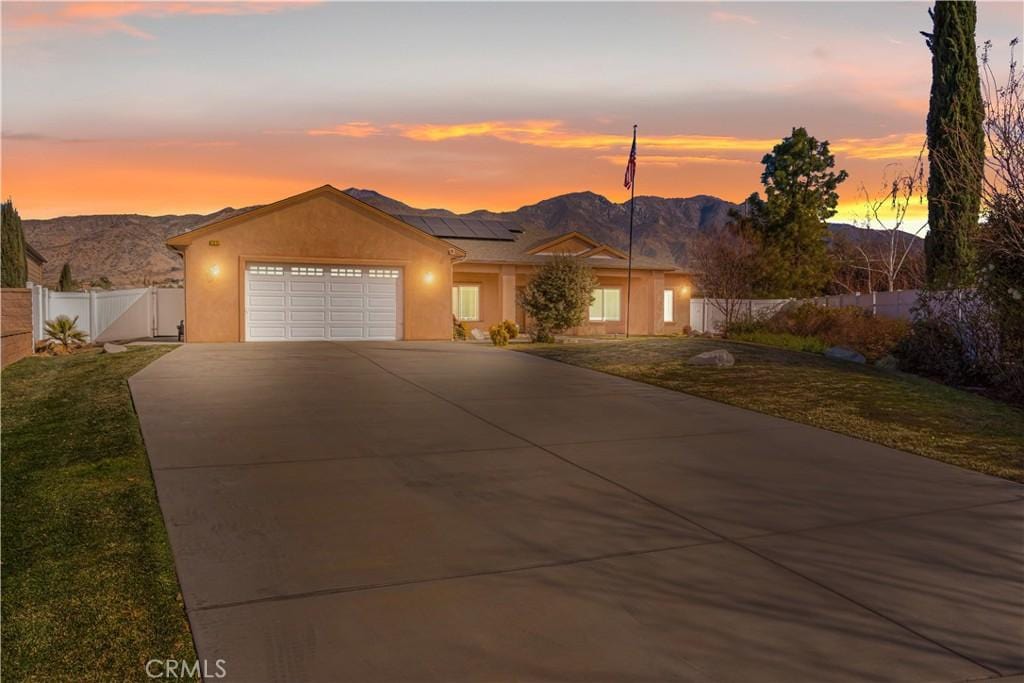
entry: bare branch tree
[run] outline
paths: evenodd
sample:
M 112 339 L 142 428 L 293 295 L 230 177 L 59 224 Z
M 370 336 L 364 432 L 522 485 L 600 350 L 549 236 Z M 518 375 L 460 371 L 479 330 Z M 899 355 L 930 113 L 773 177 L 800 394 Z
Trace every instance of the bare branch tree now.
M 739 318 L 743 300 L 752 297 L 757 273 L 755 245 L 733 225 L 728 225 L 701 236 L 691 244 L 692 263 L 698 271 L 696 279 L 702 295 L 724 316 L 726 327 Z
M 868 292 L 873 291 L 873 275 L 877 275 L 884 291 L 894 291 L 908 283 L 912 289 L 924 282 L 908 276 L 913 272 L 905 269 L 914 259 L 914 253 L 922 248 L 918 236 L 927 228 L 927 221 L 917 226 L 909 224 L 908 215 L 913 204 L 924 205 L 927 188 L 924 160 L 926 148 L 923 144 L 912 168 L 908 171 L 901 164 L 889 164 L 886 169 L 881 192 L 873 195 L 861 184 L 861 192 L 864 198 L 865 215 L 860 227 L 886 233 L 885 244 L 869 243 L 855 246 L 863 259 L 863 267 L 868 273 Z

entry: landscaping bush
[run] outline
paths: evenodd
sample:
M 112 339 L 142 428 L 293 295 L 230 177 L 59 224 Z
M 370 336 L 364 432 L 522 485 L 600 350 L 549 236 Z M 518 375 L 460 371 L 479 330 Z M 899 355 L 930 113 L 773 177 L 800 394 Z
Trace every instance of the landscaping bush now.
M 763 334 L 784 335 L 775 339 L 781 344 L 772 344 L 768 341 L 759 342 L 790 348 L 795 346 L 817 347 L 808 340 L 817 340 L 823 347 L 838 346 L 849 348 L 862 354 L 871 362 L 893 352 L 908 333 L 909 325 L 904 321 L 878 317 L 859 307 L 826 308 L 812 303 L 787 305 L 768 318 L 739 321 L 729 326 L 726 331 L 727 338 L 741 339 L 745 336 Z
M 52 341 L 51 348 L 57 353 L 70 353 L 72 349 L 85 344 L 87 340 L 87 334 L 77 327 L 78 315 L 72 319 L 66 315 L 59 315 L 53 320 L 45 321 L 44 332 L 47 339 Z
M 534 340 L 540 342 L 553 342 L 555 334 L 586 322 L 593 297 L 592 292 L 599 282 L 588 264 L 577 258 L 559 255 L 554 257 L 538 269 L 534 277 L 527 285 L 519 297 L 520 304 L 533 321 L 532 332 Z
M 985 387 L 996 396 L 1012 402 L 1024 403 L 1024 339 L 1017 335 L 1007 334 L 1006 320 L 981 291 L 962 290 L 956 291 L 922 293 L 914 312 L 915 319 L 908 335 L 896 350 L 903 369 L 930 377 L 952 385 Z
M 504 346 L 508 345 L 510 337 L 509 336 L 508 330 L 503 323 L 499 323 L 490 327 L 489 332 L 492 343 L 496 346 Z
M 816 337 L 793 335 L 795 334 L 763 331 L 731 333 L 728 338 L 739 341 L 744 341 L 797 351 L 816 353 L 823 353 L 829 346 Z
M 464 340 L 467 338 L 468 330 L 464 322 L 460 321 L 453 315 L 453 338 L 456 340 Z
M 501 326 L 505 328 L 507 335 L 510 340 L 516 338 L 519 334 L 519 326 L 514 321 L 505 319 L 507 320 L 502 321 Z

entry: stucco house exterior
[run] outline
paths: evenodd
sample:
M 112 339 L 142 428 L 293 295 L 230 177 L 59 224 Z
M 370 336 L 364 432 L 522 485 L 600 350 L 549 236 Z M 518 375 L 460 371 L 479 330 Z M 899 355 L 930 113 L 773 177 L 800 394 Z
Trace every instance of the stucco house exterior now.
M 625 332 L 626 254 L 587 236 L 585 228 L 559 235 L 527 229 L 511 222 L 463 217 L 388 214 L 328 185 L 169 238 L 167 245 L 183 254 L 185 268 L 185 341 L 202 342 L 386 339 L 451 340 L 453 314 L 471 328 L 484 329 L 504 319 L 516 320 L 524 330 L 531 324 L 517 303 L 517 292 L 527 284 L 538 266 L 558 253 L 575 255 L 590 264 L 600 280 L 587 324 L 570 332 L 577 334 L 612 334 Z M 634 255 L 629 332 L 638 335 L 680 332 L 689 321 L 690 276 L 676 265 Z

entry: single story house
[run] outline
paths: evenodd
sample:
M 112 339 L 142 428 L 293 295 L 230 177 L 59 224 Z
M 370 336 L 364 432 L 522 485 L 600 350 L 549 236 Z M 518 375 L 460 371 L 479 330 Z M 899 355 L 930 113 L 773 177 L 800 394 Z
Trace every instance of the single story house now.
M 537 267 L 558 253 L 575 255 L 591 265 L 600 280 L 587 324 L 572 332 L 579 334 L 608 334 L 625 332 L 626 254 L 585 235 L 585 227 L 559 236 L 527 229 L 511 222 L 460 217 L 388 214 L 328 185 L 197 228 L 167 240 L 168 246 L 182 253 L 185 266 L 185 326 L 187 342 L 387 339 L 451 340 L 453 315 L 472 328 L 485 329 L 504 319 L 514 319 L 526 330 L 530 324 L 517 301 L 517 293 L 528 283 Z M 630 320 L 630 334 L 659 334 L 680 331 L 689 321 L 690 276 L 673 264 L 634 255 Z

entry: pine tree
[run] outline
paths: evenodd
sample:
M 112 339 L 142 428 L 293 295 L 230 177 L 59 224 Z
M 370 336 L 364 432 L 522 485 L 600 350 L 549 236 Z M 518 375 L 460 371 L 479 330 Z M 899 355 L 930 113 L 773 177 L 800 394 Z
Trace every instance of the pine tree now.
M 67 292 L 74 290 L 74 285 L 71 271 L 69 263 L 65 262 L 63 265 L 59 278 L 58 287 L 58 291 Z
M 0 279 L 3 287 L 21 288 L 25 286 L 27 279 L 27 263 L 25 251 L 25 240 L 21 219 L 10 198 L 2 206 L 2 226 L 0 226 Z
M 763 201 L 756 193 L 748 201 L 749 217 L 741 222 L 748 233 L 752 232 L 758 244 L 757 268 L 759 277 L 758 291 L 762 295 L 776 297 L 815 296 L 829 283 L 832 266 L 828 251 L 828 231 L 826 220 L 835 214 L 838 201 L 837 186 L 847 178 L 846 170 L 834 172 L 835 160 L 826 141 L 819 141 L 802 128 L 793 128 L 791 136 L 784 138 L 762 161 L 765 167 L 761 177 L 766 196 Z
M 925 243 L 928 284 L 934 288 L 964 287 L 972 284 L 985 157 L 984 116 L 975 40 L 976 7 L 973 1 L 949 0 L 937 3 L 929 13 L 933 20 L 933 33 L 923 33 L 932 55 L 932 80 L 927 128 L 929 155 L 928 211 L 930 228 Z

